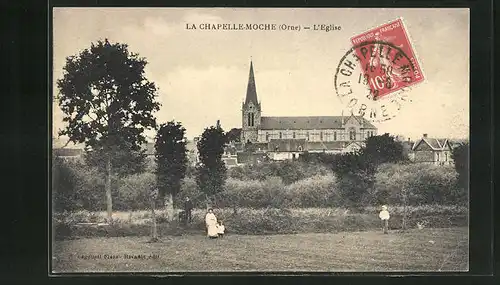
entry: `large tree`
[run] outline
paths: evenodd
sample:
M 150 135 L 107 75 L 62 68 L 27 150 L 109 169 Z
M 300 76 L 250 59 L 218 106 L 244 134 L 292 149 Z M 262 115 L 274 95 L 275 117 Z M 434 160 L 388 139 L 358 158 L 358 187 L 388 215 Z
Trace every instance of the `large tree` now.
M 222 190 L 225 183 L 227 169 L 222 159 L 222 155 L 224 152 L 224 148 L 227 142 L 227 136 L 225 135 L 223 130 L 218 123 L 216 127 L 206 128 L 200 140 L 197 144 L 200 158 L 200 163 L 197 165 L 196 182 L 201 191 L 206 195 L 207 203 L 208 208 L 208 200 L 214 197 L 214 195 Z
M 68 136 L 70 141 L 77 143 L 84 143 L 86 150 L 99 152 L 105 162 L 107 212 L 108 220 L 112 219 L 111 179 L 113 172 L 113 154 L 122 151 L 122 146 L 126 146 L 126 150 L 138 152 L 142 144 L 146 142 L 143 132 L 147 129 L 156 127 L 156 121 L 153 113 L 159 110 L 160 104 L 156 102 L 157 90 L 156 85 L 146 79 L 144 69 L 148 62 L 135 53 L 130 53 L 126 44 L 116 43 L 112 44 L 106 41 L 99 41 L 75 56 L 71 56 L 66 59 L 63 78 L 57 81 L 59 92 L 59 105 L 64 114 L 63 120 L 68 125 L 58 134 Z
M 347 207 L 357 208 L 361 205 L 362 201 L 365 196 L 373 186 L 374 182 L 374 177 L 376 170 L 375 165 L 365 156 L 363 152 L 354 152 L 352 153 L 336 154 L 331 159 L 331 166 L 339 181 L 340 194 L 345 199 Z
M 387 133 L 379 136 L 375 136 L 369 137 L 366 141 L 366 146 L 362 149 L 362 153 L 368 160 L 377 165 L 384 163 L 395 163 L 408 160 L 403 151 L 403 147 L 402 143 L 396 140 L 395 137 L 391 136 Z
M 167 208 L 168 215 L 170 220 L 173 219 L 173 199 L 180 191 L 181 187 L 181 183 L 185 176 L 188 162 L 187 155 L 185 132 L 185 128 L 179 123 L 172 121 L 160 126 L 156 136 L 155 145 L 156 155 L 155 153 L 157 171 L 156 169 L 157 184 L 159 191 L 159 198 L 163 200 Z

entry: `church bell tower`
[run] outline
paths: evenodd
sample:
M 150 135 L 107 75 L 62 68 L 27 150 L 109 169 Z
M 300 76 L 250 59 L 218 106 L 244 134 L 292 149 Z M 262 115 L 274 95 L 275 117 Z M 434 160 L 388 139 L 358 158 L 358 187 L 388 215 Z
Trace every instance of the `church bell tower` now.
M 258 138 L 258 130 L 260 126 L 261 118 L 261 104 L 258 102 L 256 88 L 252 60 L 250 66 L 249 77 L 246 96 L 244 103 L 242 103 L 242 125 L 241 140 L 244 144 L 257 142 Z

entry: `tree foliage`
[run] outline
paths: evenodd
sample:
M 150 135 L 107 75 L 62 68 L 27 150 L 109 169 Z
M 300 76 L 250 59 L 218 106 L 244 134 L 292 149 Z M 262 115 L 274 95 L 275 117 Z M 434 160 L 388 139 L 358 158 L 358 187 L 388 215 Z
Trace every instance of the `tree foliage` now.
M 231 130 L 226 133 L 227 141 L 228 142 L 240 142 L 241 140 L 241 133 L 242 129 L 240 128 L 232 128 Z
M 57 81 L 59 92 L 59 106 L 64 114 L 63 121 L 68 125 L 58 134 L 68 136 L 71 142 L 84 143 L 87 151 L 96 151 L 94 158 L 105 155 L 107 180 L 106 188 L 108 215 L 111 219 L 112 208 L 111 197 L 111 176 L 113 172 L 113 158 L 121 155 L 112 155 L 119 149 L 125 146 L 124 151 L 139 152 L 142 144 L 146 142 L 143 132 L 149 128 L 156 128 L 156 120 L 152 113 L 158 111 L 160 104 L 155 101 L 157 89 L 154 83 L 150 82 L 145 78 L 144 71 L 147 61 L 134 53 L 129 53 L 127 45 L 118 43 L 111 44 L 106 40 L 92 43 L 90 48 L 84 50 L 75 56 L 67 57 L 63 77 Z
M 469 189 L 469 143 L 464 143 L 453 149 L 451 157 L 454 161 L 454 165 L 456 170 L 458 174 L 458 182 L 460 186 L 464 189 Z
M 187 163 L 188 163 L 186 146 L 185 129 L 181 124 L 172 121 L 165 124 L 160 125 L 159 129 L 156 136 L 155 146 L 156 154 L 155 153 L 157 169 L 156 172 L 157 180 L 157 184 L 159 191 L 159 197 L 164 198 L 167 193 L 172 195 L 174 197 L 179 193 L 182 181 L 186 175 Z
M 340 194 L 343 197 L 347 204 L 346 206 L 355 208 L 361 206 L 364 197 L 370 190 L 373 186 L 374 180 L 374 175 L 376 171 L 375 165 L 368 158 L 363 152 L 357 152 L 353 153 L 347 153 L 334 155 L 331 166 L 334 173 L 337 175 L 339 184 Z
M 373 136 L 369 137 L 366 141 L 366 146 L 362 150 L 364 156 L 366 156 L 366 159 L 377 165 L 384 163 L 395 163 L 408 160 L 403 151 L 403 145 L 392 136 L 387 133 L 383 135 L 377 136 Z
M 54 206 L 54 210 L 58 212 L 74 210 L 77 206 L 72 202 L 76 200 L 74 196 L 75 196 L 77 184 L 76 180 L 76 176 L 73 170 L 65 163 L 63 159 L 59 157 L 54 154 L 52 158 L 52 189 L 53 193 L 52 194 Z
M 196 183 L 202 192 L 209 196 L 212 196 L 218 192 L 222 191 L 225 182 L 227 170 L 225 164 L 222 160 L 222 155 L 224 152 L 224 148 L 227 142 L 227 137 L 224 133 L 223 129 L 218 124 L 218 126 L 205 129 L 200 140 L 197 144 L 198 152 L 199 150 L 200 163 L 197 167 Z
M 111 163 L 113 166 L 113 171 L 117 176 L 122 177 L 130 175 L 142 173 L 145 171 L 147 164 L 146 158 L 147 156 L 144 149 L 133 149 L 125 145 L 119 145 L 117 146 L 111 146 L 108 152 L 102 148 L 94 150 L 90 149 L 87 149 L 84 155 L 85 162 L 90 166 L 97 167 L 103 174 L 106 170 L 106 162 L 107 154 L 110 154 L 111 158 Z
M 158 111 L 160 105 L 155 100 L 157 89 L 154 83 L 148 81 L 143 74 L 147 61 L 134 53 L 130 53 L 126 44 L 112 44 L 98 40 L 97 44 L 91 44 L 91 48 L 83 50 L 78 56 L 71 56 L 66 59 L 63 78 L 56 81 L 60 92 L 59 105 L 64 114 L 63 121 L 67 123 L 67 127 L 59 132 L 59 135 L 67 135 L 72 142 L 82 143 L 95 149 L 105 146 L 122 145 L 125 141 L 132 148 L 138 149 L 142 143 L 146 143 L 143 131 L 147 128 L 156 126 L 156 122 L 153 112 Z

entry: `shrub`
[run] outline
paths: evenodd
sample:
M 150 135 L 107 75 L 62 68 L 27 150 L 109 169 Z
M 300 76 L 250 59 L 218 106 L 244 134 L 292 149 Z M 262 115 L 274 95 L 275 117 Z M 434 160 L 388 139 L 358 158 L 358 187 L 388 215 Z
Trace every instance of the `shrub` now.
M 368 203 L 372 205 L 384 203 L 393 204 L 402 204 L 402 194 L 403 186 L 407 193 L 406 197 L 409 205 L 436 204 L 463 204 L 467 202 L 467 192 L 458 188 L 457 181 L 457 174 L 453 167 L 447 166 L 438 166 L 423 164 L 384 164 L 379 167 L 375 177 L 375 185 L 373 190 L 369 194 Z
M 181 190 L 174 198 L 174 205 L 178 208 L 183 208 L 184 202 L 186 197 L 189 197 L 193 203 L 194 207 L 203 208 L 205 207 L 205 196 L 199 189 L 194 178 L 192 177 L 187 177 L 182 180 L 181 186 Z
M 142 173 L 128 176 L 116 181 L 118 186 L 113 202 L 113 208 L 117 210 L 123 210 L 146 209 L 150 208 L 150 193 L 155 186 L 156 181 L 155 175 L 151 173 Z
M 299 161 L 293 161 L 285 160 L 287 161 L 275 162 L 264 162 L 257 165 L 249 165 L 234 167 L 228 171 L 229 178 L 247 181 L 248 180 L 254 180 L 263 181 L 270 177 L 280 177 L 285 185 L 291 184 L 297 181 L 317 175 L 326 175 L 331 173 L 331 170 L 325 165 L 318 163 L 311 163 Z
M 249 234 L 253 235 L 268 234 L 278 234 L 324 232 L 362 231 L 367 230 L 379 230 L 381 225 L 378 216 L 379 209 L 375 207 L 367 207 L 360 213 L 353 213 L 348 210 L 335 208 L 279 209 L 275 208 L 259 209 L 239 209 L 237 213 L 224 209 L 215 209 L 215 213 L 218 218 L 224 220 L 228 234 Z M 134 218 L 130 220 L 125 218 L 129 213 L 116 213 L 117 217 L 113 223 L 105 226 L 90 225 L 76 225 L 73 221 L 88 222 L 92 214 L 83 210 L 77 213 L 58 214 L 54 216 L 54 226 L 56 239 L 65 239 L 78 237 L 109 236 L 149 236 L 151 228 L 150 211 L 132 212 Z M 416 228 L 417 223 L 424 223 L 426 227 L 443 227 L 468 226 L 467 208 L 455 206 L 426 205 L 417 207 L 408 207 L 407 227 Z M 205 235 L 204 210 L 194 210 L 193 215 L 193 223 L 186 226 L 178 224 L 178 221 L 167 223 L 162 219 L 163 211 L 158 211 L 158 232 L 160 236 L 187 234 Z M 390 206 L 389 210 L 391 214 L 389 225 L 392 230 L 401 228 L 403 208 Z M 105 212 L 95 214 L 99 220 L 105 218 Z
M 292 207 L 305 207 L 303 208 L 314 207 L 341 206 L 342 202 L 336 187 L 336 178 L 331 174 L 324 176 L 318 175 L 298 181 L 288 186 L 286 190 L 287 194 L 290 198 Z
M 276 177 L 268 177 L 266 180 L 262 181 L 253 180 L 245 181 L 236 180 L 231 178 L 226 181 L 226 185 L 224 191 L 218 196 L 218 200 L 222 206 L 233 206 L 254 208 L 269 207 L 282 207 L 286 205 L 288 201 L 286 197 L 283 184 L 280 178 Z

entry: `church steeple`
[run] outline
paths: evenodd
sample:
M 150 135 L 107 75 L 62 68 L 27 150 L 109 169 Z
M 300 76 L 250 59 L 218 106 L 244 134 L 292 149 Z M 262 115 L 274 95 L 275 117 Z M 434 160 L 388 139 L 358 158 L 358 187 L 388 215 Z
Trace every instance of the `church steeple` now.
M 255 105 L 257 105 L 258 104 L 256 88 L 255 83 L 254 73 L 253 68 L 253 64 L 251 59 L 248 84 L 247 88 L 247 92 L 246 95 L 245 104 L 247 104 L 250 102 L 251 102 Z

